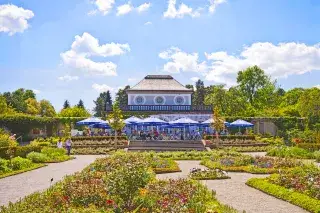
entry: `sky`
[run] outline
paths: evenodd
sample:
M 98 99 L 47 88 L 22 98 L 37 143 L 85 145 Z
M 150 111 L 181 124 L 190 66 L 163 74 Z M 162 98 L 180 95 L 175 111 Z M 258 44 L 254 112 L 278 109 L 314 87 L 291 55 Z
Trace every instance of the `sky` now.
M 258 65 L 282 87 L 287 90 L 296 87 L 320 87 L 320 0 L 148 0 L 40 0 L 0 0 L 0 93 L 25 88 L 34 90 L 38 99 L 48 99 L 58 111 L 66 99 L 74 106 L 81 98 L 87 108 L 92 109 L 94 105 L 93 100 L 97 98 L 100 92 L 110 90 L 114 96 L 117 90 L 127 85 L 133 86 L 147 74 L 169 74 L 183 84 L 191 84 L 200 79 L 204 81 L 205 85 L 224 84 L 228 87 L 235 85 L 237 72 L 253 65 Z

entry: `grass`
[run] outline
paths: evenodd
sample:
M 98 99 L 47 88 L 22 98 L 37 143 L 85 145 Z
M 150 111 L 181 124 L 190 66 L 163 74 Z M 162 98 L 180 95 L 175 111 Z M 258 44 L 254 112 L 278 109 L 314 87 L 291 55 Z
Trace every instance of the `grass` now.
M 263 192 L 290 203 L 300 207 L 308 211 L 315 213 L 319 213 L 320 211 L 320 200 L 318 200 L 302 193 L 297 192 L 278 185 L 270 183 L 266 179 L 256 178 L 252 178 L 247 181 L 247 185 L 259 190 Z
M 20 170 L 12 171 L 2 174 L 0 174 L 0 179 L 11 176 L 19 174 L 33 170 L 46 166 L 48 165 L 46 164 L 36 164 L 31 167 L 24 169 Z

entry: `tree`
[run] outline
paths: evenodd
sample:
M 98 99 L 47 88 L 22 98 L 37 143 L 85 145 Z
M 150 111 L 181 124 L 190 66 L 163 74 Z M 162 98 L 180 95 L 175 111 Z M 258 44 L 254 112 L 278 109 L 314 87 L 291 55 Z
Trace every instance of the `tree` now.
M 270 78 L 266 75 L 264 71 L 257 66 L 252 66 L 254 67 L 249 67 L 245 70 L 241 71 L 238 72 L 237 83 L 239 83 L 239 85 L 242 91 L 246 96 L 251 105 L 253 105 L 256 97 L 259 90 L 265 87 L 269 84 L 271 84 Z
M 117 142 L 117 131 L 122 130 L 124 128 L 125 124 L 123 120 L 123 115 L 118 102 L 115 102 L 113 105 L 113 109 L 111 113 L 107 116 L 107 120 L 112 129 L 116 130 L 115 131 L 115 139 Z
M 51 103 L 49 101 L 45 100 L 41 100 L 39 104 L 40 104 L 40 115 L 43 117 L 54 117 L 56 114 L 55 110 Z
M 298 104 L 298 109 L 301 116 L 308 117 L 320 117 L 320 89 L 316 88 L 312 88 L 310 89 L 306 89 L 304 93 L 300 97 L 297 104 Z
M 27 108 L 26 113 L 33 115 L 38 115 L 40 112 L 40 105 L 37 101 L 37 100 L 32 98 L 28 98 L 25 102 L 27 104 Z
M 18 112 L 20 112 L 25 113 L 27 110 L 27 105 L 25 102 L 28 98 L 36 99 L 36 97 L 35 93 L 31 90 L 26 90 L 23 88 L 21 88 L 11 93 L 10 92 L 6 92 L 2 95 L 6 98 L 7 105 L 10 106 Z
M 77 103 L 77 107 L 85 109 L 84 104 L 84 103 L 80 98 L 78 105 Z
M 195 93 L 194 94 L 194 98 L 193 105 L 204 105 L 205 97 L 205 95 L 206 91 L 204 86 L 204 82 L 199 79 L 196 83 L 195 87 L 196 89 Z
M 89 117 L 90 115 L 90 113 L 85 109 L 81 107 L 75 106 L 73 107 L 72 107 L 64 109 L 61 110 L 58 116 L 61 117 Z
M 123 89 L 119 89 L 116 95 L 116 100 L 119 104 L 120 106 L 127 105 L 128 105 L 128 96 L 126 92 L 127 89 L 130 89 L 130 86 L 128 85 Z
M 70 104 L 68 100 L 65 100 L 64 104 L 63 105 L 63 109 L 65 109 L 70 108 Z
M 218 140 L 219 138 L 219 133 L 224 127 L 224 121 L 223 117 L 221 117 L 219 108 L 217 107 L 214 108 L 213 117 L 213 121 L 212 126 L 216 131 L 216 136 Z
M 101 93 L 100 94 L 96 101 L 94 101 L 95 105 L 94 109 L 95 115 L 95 116 L 100 117 L 105 117 L 105 113 L 107 106 L 111 106 L 112 104 L 112 99 L 109 91 Z
M 2 114 L 6 113 L 8 108 L 7 104 L 6 99 L 5 97 L 0 95 L 0 114 Z

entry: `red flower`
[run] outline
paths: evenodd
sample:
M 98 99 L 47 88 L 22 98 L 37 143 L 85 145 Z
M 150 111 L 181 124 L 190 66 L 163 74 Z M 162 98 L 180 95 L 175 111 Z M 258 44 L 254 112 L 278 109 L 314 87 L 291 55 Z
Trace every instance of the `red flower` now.
M 105 202 L 109 205 L 111 205 L 115 202 L 112 200 L 108 200 Z

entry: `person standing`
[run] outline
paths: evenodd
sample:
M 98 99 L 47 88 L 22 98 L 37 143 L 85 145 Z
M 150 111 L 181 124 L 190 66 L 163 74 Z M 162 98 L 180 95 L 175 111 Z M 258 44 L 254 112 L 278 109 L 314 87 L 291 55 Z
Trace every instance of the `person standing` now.
M 72 138 L 68 138 L 65 144 L 66 146 L 68 156 L 69 154 L 70 156 L 72 142 L 71 139 Z
M 60 137 L 57 143 L 57 148 L 63 148 L 63 144 L 61 139 Z

